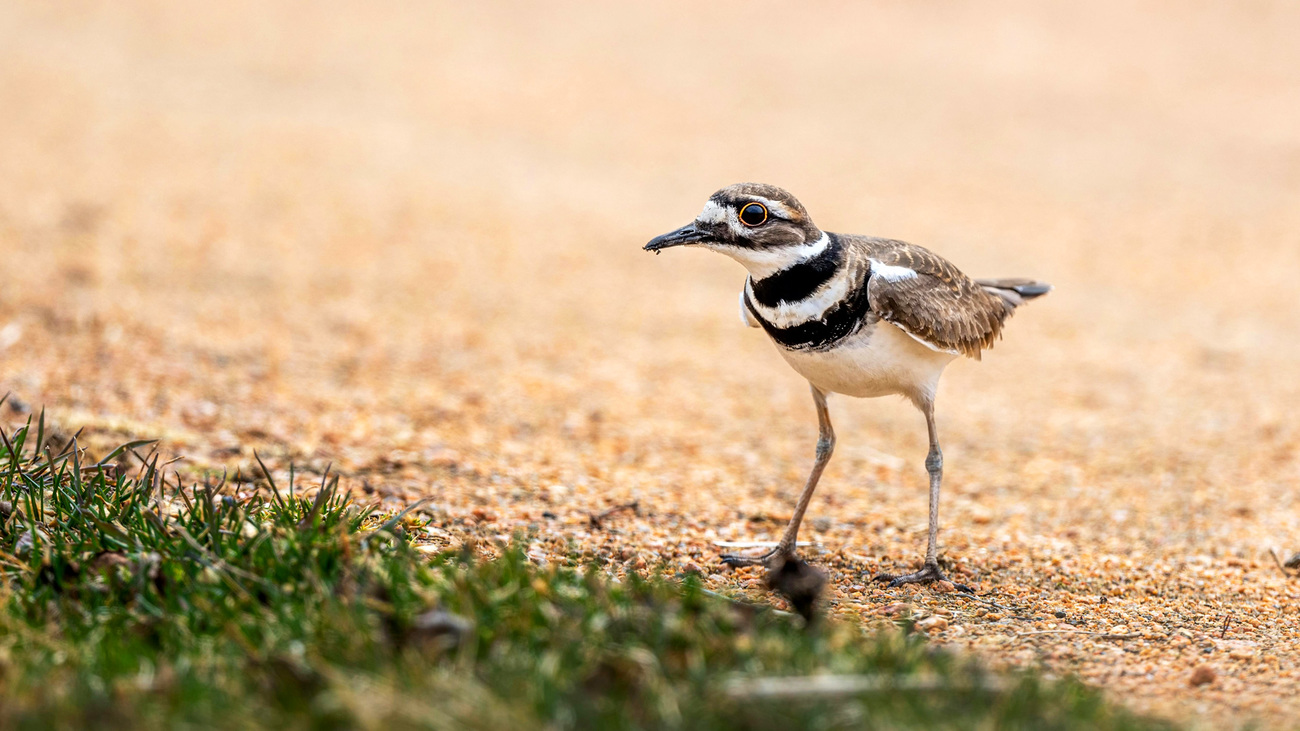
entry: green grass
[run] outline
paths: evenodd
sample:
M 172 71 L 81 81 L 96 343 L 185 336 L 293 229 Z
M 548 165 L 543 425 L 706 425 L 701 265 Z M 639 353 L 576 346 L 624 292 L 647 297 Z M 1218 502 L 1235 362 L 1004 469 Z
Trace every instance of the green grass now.
M 923 638 L 900 631 L 873 636 L 848 623 L 828 622 L 806 630 L 799 619 L 734 604 L 704 593 L 694 579 L 632 578 L 618 584 L 593 568 L 576 565 L 537 567 L 516 549 L 491 562 L 448 553 L 431 559 L 408 545 L 400 519 L 384 519 L 351 503 L 330 480 L 306 498 L 294 484 L 240 495 L 227 485 L 168 485 L 155 458 L 129 478 L 110 467 L 117 454 L 90 466 L 75 448 L 57 454 L 41 447 L 44 420 L 4 436 L 0 452 L 0 572 L 0 727 L 250 727 L 526 729 L 659 728 L 742 729 L 920 728 L 1133 729 L 1165 727 L 1125 713 L 1074 681 L 1042 682 L 1029 675 L 992 679 L 971 663 L 928 648 Z M 827 674 L 869 676 L 883 688 L 853 696 L 767 700 L 728 694 L 736 679 Z

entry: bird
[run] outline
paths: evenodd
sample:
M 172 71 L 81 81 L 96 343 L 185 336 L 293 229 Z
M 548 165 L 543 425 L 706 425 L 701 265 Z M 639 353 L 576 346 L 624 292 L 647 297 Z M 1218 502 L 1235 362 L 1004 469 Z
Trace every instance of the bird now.
M 950 581 L 938 563 L 939 504 L 944 464 L 935 415 L 935 396 L 944 368 L 959 357 L 977 359 L 999 339 L 1006 321 L 1018 307 L 1053 290 L 1051 284 L 1024 278 L 972 279 L 944 258 L 921 246 L 886 238 L 821 231 L 795 196 L 777 186 L 744 182 L 721 189 L 708 198 L 701 213 L 689 224 L 650 240 L 643 248 L 657 254 L 671 247 L 700 247 L 728 255 L 749 272 L 739 296 L 740 316 L 745 325 L 763 330 L 787 363 L 809 383 L 820 427 L 813 465 L 781 540 L 770 550 L 758 556 L 729 554 L 721 557 L 729 566 L 775 566 L 795 557 L 799 527 L 837 442 L 826 400 L 831 393 L 866 399 L 901 394 L 924 415 L 929 445 L 924 463 L 929 479 L 928 541 L 921 569 L 901 575 L 881 573 L 873 578 L 894 587 L 915 583 L 948 582 L 961 591 L 970 588 Z

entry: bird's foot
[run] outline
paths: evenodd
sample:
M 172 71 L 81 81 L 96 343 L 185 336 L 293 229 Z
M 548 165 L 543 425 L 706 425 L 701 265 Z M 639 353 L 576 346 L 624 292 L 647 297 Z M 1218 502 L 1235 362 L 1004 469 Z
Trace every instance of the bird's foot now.
M 793 547 L 779 545 L 764 553 L 756 556 L 750 556 L 738 554 L 725 554 L 721 556 L 722 563 L 735 568 L 750 566 L 761 566 L 770 568 L 778 564 L 780 560 L 796 557 Z
M 953 582 L 944 574 L 936 562 L 927 562 L 921 570 L 913 573 L 898 575 L 882 573 L 875 576 L 874 580 L 880 582 L 888 582 L 889 588 L 895 588 L 906 584 L 919 583 L 928 583 L 942 581 L 952 584 L 956 590 L 968 593 L 974 593 L 972 589 L 966 585 Z

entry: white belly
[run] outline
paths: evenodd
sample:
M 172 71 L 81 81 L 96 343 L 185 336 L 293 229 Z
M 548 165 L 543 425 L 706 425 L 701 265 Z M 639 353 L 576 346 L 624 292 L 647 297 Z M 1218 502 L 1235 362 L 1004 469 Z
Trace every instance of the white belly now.
M 906 396 L 914 401 L 933 398 L 939 378 L 945 366 L 956 358 L 955 354 L 936 351 L 919 342 L 891 323 L 880 321 L 864 327 L 829 351 L 815 352 L 788 350 L 778 344 L 778 350 L 790 365 L 820 390 L 857 397 L 876 397 L 895 394 Z

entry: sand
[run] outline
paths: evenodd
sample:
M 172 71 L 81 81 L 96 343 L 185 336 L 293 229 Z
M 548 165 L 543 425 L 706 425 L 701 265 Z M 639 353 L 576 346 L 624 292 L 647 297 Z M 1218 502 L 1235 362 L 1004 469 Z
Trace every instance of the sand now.
M 811 461 L 817 427 L 806 385 L 735 311 L 743 270 L 704 251 L 641 252 L 645 240 L 691 220 L 714 189 L 748 179 L 791 189 L 825 230 L 899 237 L 937 250 L 974 276 L 1037 276 L 1058 289 L 1017 314 L 993 352 L 949 367 L 938 398 L 946 466 L 943 559 L 994 606 L 926 588 L 884 589 L 870 575 L 917 565 L 925 539 L 925 433 L 920 415 L 901 399 L 831 400 L 840 445 L 809 511 L 803 554 L 831 571 L 830 611 L 867 625 L 919 617 L 935 641 L 1004 665 L 1078 674 L 1128 705 L 1210 728 L 1297 723 L 1297 581 L 1274 563 L 1298 550 L 1300 246 L 1300 10 L 1290 4 L 1042 3 L 894 3 L 797 9 L 787 4 L 500 4 L 0 3 L 0 389 L 17 397 L 0 415 L 11 426 L 45 405 L 50 422 L 94 451 L 133 437 L 158 437 L 184 473 L 253 471 L 253 450 L 314 482 L 330 463 L 357 496 L 394 509 L 430 496 L 428 544 L 497 546 L 519 533 L 540 561 L 578 553 L 622 570 L 699 571 L 713 589 L 766 599 L 757 570 L 725 571 L 717 543 L 776 540 Z M 593 525 L 588 516 L 636 500 L 638 506 Z

